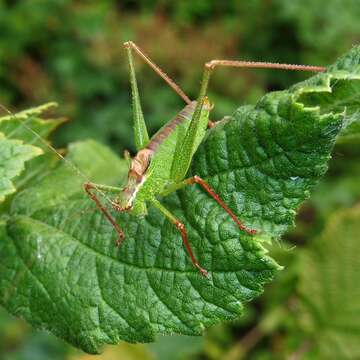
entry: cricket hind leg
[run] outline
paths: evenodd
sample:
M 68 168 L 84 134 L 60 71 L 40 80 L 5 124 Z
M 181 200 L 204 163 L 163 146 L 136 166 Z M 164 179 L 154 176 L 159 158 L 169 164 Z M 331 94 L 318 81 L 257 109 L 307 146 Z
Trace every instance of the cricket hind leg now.
M 124 47 L 132 49 L 135 53 L 159 75 L 177 94 L 183 99 L 185 103 L 190 104 L 191 100 L 180 87 L 180 86 L 176 84 L 174 80 L 173 80 L 146 54 L 145 53 L 142 49 L 133 42 L 132 41 L 128 41 L 124 43 Z
M 183 99 L 186 104 L 190 104 L 192 101 L 186 94 L 178 84 L 171 78 L 142 50 L 138 45 L 131 41 L 128 41 L 123 44 L 125 48 L 134 50 L 135 53 L 147 64 L 155 71 L 155 73 L 159 75 L 175 92 L 177 94 Z M 215 125 L 215 122 L 208 120 L 208 127 L 211 128 Z
M 207 277 L 208 277 L 208 273 L 205 269 L 201 267 L 194 254 L 188 241 L 188 238 L 186 229 L 184 224 L 178 219 L 168 210 L 158 201 L 158 200 L 154 199 L 152 201 L 153 205 L 159 209 L 175 226 L 180 233 L 182 238 L 183 243 L 190 258 L 194 267 L 198 269 L 202 276 Z
M 109 211 L 102 203 L 95 193 L 94 190 L 108 191 L 113 192 L 120 192 L 121 189 L 113 187 L 101 185 L 88 182 L 83 184 L 84 189 L 86 193 L 95 203 L 97 207 L 103 214 L 113 227 L 119 237 L 116 241 L 116 246 L 120 246 L 125 239 L 125 235 L 123 231 L 119 225 Z M 111 203 L 114 209 L 118 211 L 122 211 L 118 204 L 112 201 Z
M 211 75 L 213 71 L 217 67 L 223 67 L 246 68 L 274 69 L 283 70 L 302 71 L 319 72 L 323 72 L 327 68 L 319 66 L 314 66 L 291 64 L 280 63 L 262 62 L 244 61 L 228 60 L 211 60 L 204 65 L 204 68 L 199 95 L 197 101 L 197 109 L 195 110 L 195 114 L 200 117 L 200 110 L 206 96 L 207 91 Z M 218 121 L 214 122 L 210 121 L 209 124 L 209 128 L 214 127 Z

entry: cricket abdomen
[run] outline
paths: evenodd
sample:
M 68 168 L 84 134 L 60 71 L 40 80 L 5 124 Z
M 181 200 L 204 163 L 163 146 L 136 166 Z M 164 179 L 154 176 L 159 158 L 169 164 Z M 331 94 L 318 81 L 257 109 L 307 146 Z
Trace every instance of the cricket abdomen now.
M 172 132 L 176 129 L 178 125 L 183 123 L 185 121 L 191 121 L 192 116 L 195 110 L 196 105 L 196 101 L 193 101 L 189 104 L 181 111 L 170 121 L 157 132 L 151 139 L 149 143 L 146 147 L 148 149 L 155 152 L 165 139 L 167 139 Z

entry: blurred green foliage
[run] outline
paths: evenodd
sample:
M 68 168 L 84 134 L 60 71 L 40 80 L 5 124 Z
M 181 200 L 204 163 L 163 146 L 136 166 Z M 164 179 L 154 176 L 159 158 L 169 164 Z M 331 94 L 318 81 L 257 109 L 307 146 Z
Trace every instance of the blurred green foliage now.
M 355 42 L 359 32 L 359 7 L 356 0 L 306 1 L 295 0 L 290 2 L 285 0 L 243 2 L 234 0 L 222 2 L 204 0 L 186 1 L 120 1 L 111 0 L 96 2 L 61 0 L 35 0 L 7 1 L 1 0 L 0 5 L 0 66 L 1 102 L 13 107 L 22 108 L 53 100 L 58 101 L 64 115 L 73 120 L 58 133 L 57 142 L 63 145 L 74 139 L 81 139 L 94 136 L 120 150 L 127 146 L 132 149 L 130 119 L 131 114 L 127 67 L 122 46 L 123 41 L 131 39 L 137 42 L 171 75 L 181 84 L 191 97 L 196 97 L 202 68 L 205 61 L 214 58 L 235 58 L 298 63 L 327 64 Z M 252 101 L 266 90 L 282 88 L 302 78 L 304 74 L 275 71 L 241 71 L 220 69 L 212 81 L 212 99 L 215 104 L 215 118 L 231 112 L 241 103 Z M 138 62 L 138 70 L 145 115 L 153 131 L 175 114 L 183 103 L 143 63 Z
M 223 1 L 199 0 L 187 1 L 109 0 L 96 2 L 61 0 L 0 0 L 0 102 L 13 109 L 19 109 L 54 100 L 60 103 L 62 114 L 72 120 L 58 131 L 54 140 L 61 147 L 71 141 L 92 137 L 111 145 L 117 152 L 127 148 L 133 150 L 127 65 L 121 42 L 131 39 L 139 44 L 170 75 L 177 81 L 192 98 L 196 97 L 203 63 L 212 58 L 228 58 L 326 65 L 360 40 L 360 7 L 357 0 L 254 0 L 249 2 L 233 0 Z M 360 201 L 359 175 L 360 148 L 345 142 L 337 145 L 328 175 L 310 201 L 303 206 L 298 216 L 297 227 L 279 244 L 271 249 L 272 255 L 286 268 L 258 301 L 248 306 L 248 314 L 236 322 L 217 326 L 209 330 L 205 338 L 163 338 L 157 343 L 148 346 L 123 344 L 108 348 L 100 359 L 167 359 L 169 349 L 181 359 L 279 359 L 296 354 L 312 359 L 312 345 L 298 320 L 299 299 L 298 286 L 304 269 L 298 266 L 303 250 L 310 251 L 315 238 L 319 238 L 331 216 L 340 210 L 352 207 Z M 261 70 L 241 71 L 222 69 L 217 71 L 212 80 L 210 98 L 215 104 L 215 119 L 231 113 L 239 104 L 253 102 L 266 91 L 280 89 L 303 78 L 307 74 Z M 0 360 L 56 359 L 91 359 L 51 336 L 33 331 L 23 323 L 0 312 Z M 181 100 L 149 69 L 139 61 L 137 67 L 145 117 L 152 132 L 171 117 L 183 106 Z M 314 278 L 313 287 L 320 286 Z

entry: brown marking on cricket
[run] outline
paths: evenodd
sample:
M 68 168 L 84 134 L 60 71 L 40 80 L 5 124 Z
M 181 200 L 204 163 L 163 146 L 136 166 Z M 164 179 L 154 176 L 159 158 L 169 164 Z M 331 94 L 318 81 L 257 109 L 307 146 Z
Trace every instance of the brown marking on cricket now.
M 139 151 L 136 155 L 131 161 L 131 165 L 128 174 L 128 179 L 127 184 L 123 191 L 122 203 L 120 204 L 120 208 L 124 211 L 130 210 L 132 207 L 133 201 L 137 192 L 141 186 L 143 182 L 146 171 L 148 169 L 153 151 L 146 148 Z
M 149 143 L 146 148 L 154 152 L 155 152 L 159 145 L 161 145 L 166 138 L 171 134 L 171 132 L 175 130 L 177 126 L 187 120 L 191 120 L 193 114 L 195 110 L 197 102 L 193 100 L 191 103 L 185 106 L 183 110 L 178 113 L 173 119 L 154 136 Z
M 141 182 L 142 177 L 146 171 L 150 163 L 150 160 L 153 153 L 154 152 L 150 149 L 145 148 L 145 149 L 140 150 L 136 155 L 131 161 L 131 166 L 129 172 L 129 177 L 131 177 L 135 178 L 137 183 Z

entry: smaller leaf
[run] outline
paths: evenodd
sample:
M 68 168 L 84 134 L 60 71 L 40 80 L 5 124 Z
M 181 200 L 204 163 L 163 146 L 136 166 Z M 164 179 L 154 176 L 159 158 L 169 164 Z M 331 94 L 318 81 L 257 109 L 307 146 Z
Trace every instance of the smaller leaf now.
M 41 113 L 56 105 L 55 103 L 48 103 L 35 108 L 28 109 L 15 114 L 2 117 L 0 117 L 0 131 L 9 139 L 17 139 L 29 145 L 37 146 L 43 150 L 45 154 L 25 164 L 25 169 L 21 177 L 16 179 L 14 182 L 15 186 L 18 190 L 28 184 L 31 180 L 36 179 L 37 181 L 53 167 L 59 159 L 54 152 L 49 152 L 46 144 L 48 140 L 46 140 L 53 131 L 65 121 L 65 118 L 55 119 L 44 119 L 40 117 Z
M 25 162 L 43 153 L 43 152 L 40 148 L 30 145 L 25 145 L 19 140 L 13 140 L 7 139 L 3 133 L 0 133 L 0 202 L 4 201 L 6 196 L 17 191 L 13 183 L 14 178 L 19 175 L 25 168 Z
M 35 108 L 33 108 L 19 112 L 13 115 L 8 115 L 0 118 L 0 131 L 4 133 L 8 138 L 21 140 L 27 143 L 43 147 L 44 143 L 39 138 L 46 139 L 50 134 L 54 130 L 66 120 L 64 119 L 43 119 L 40 115 L 46 110 L 56 105 L 55 103 L 48 103 Z
M 49 102 L 39 106 L 24 110 L 16 114 L 16 117 L 20 119 L 25 119 L 31 116 L 37 116 L 41 114 L 51 108 L 57 106 L 57 103 L 53 102 Z M 5 120 L 9 120 L 13 119 L 14 115 L 7 115 L 0 118 L 0 121 Z

